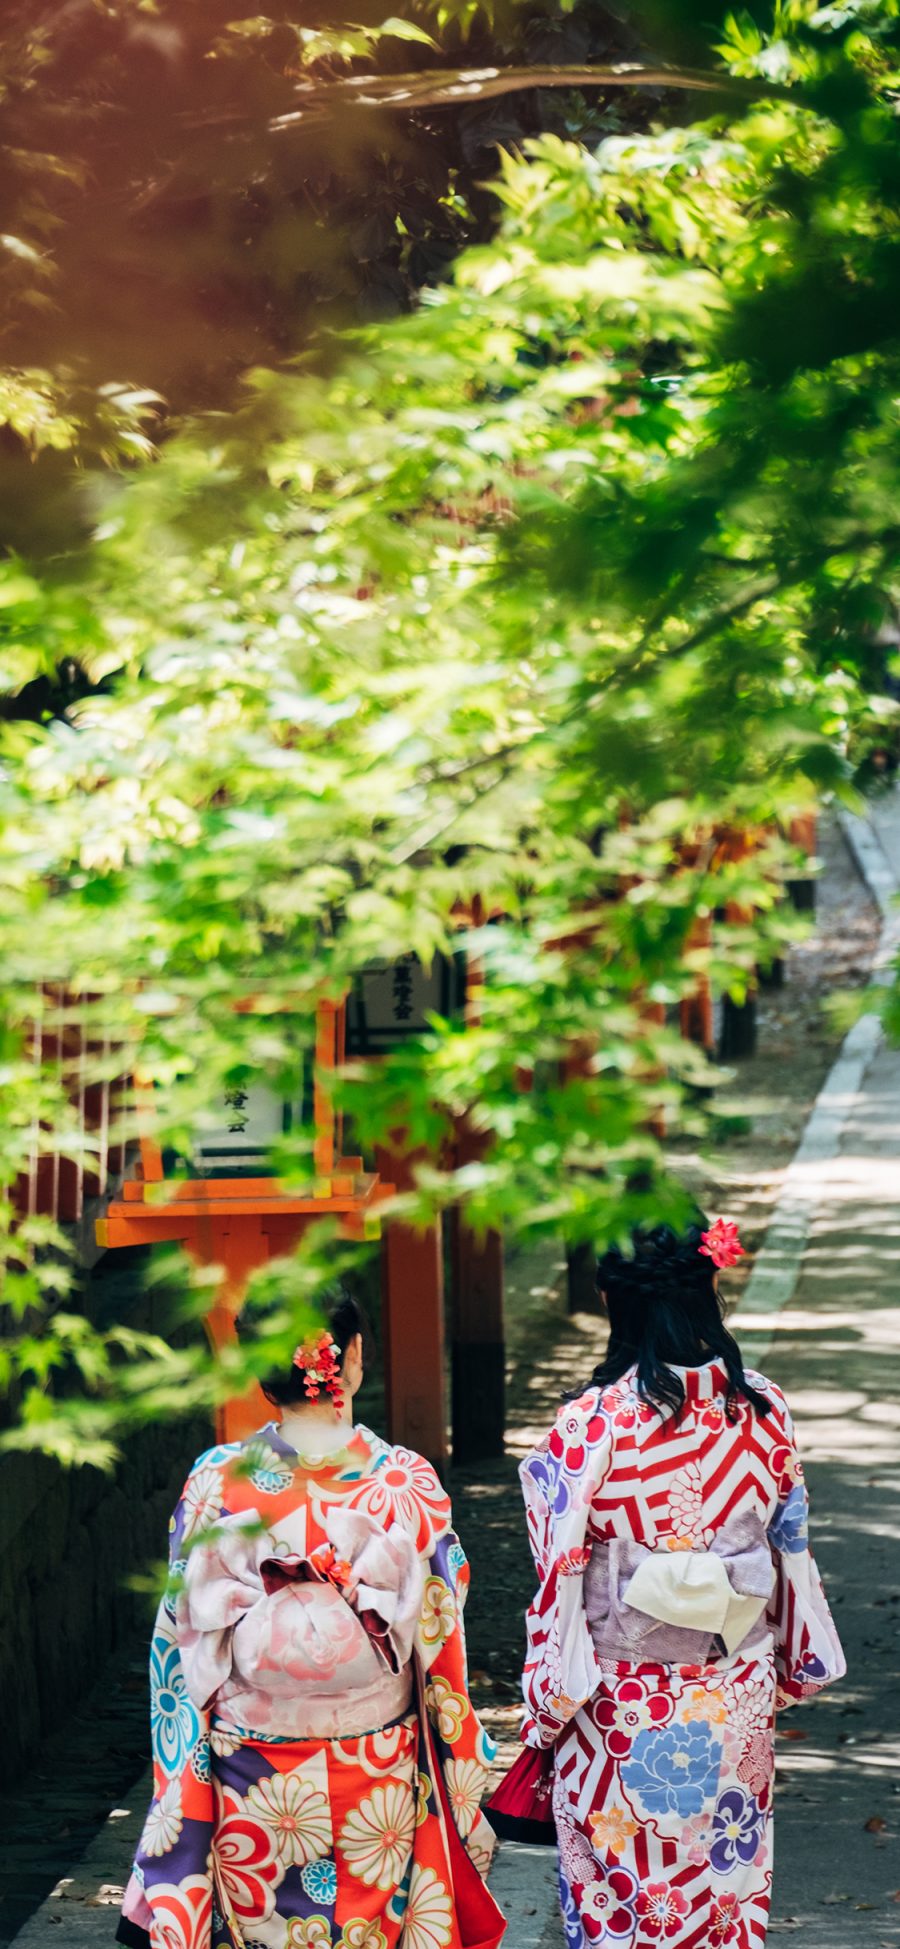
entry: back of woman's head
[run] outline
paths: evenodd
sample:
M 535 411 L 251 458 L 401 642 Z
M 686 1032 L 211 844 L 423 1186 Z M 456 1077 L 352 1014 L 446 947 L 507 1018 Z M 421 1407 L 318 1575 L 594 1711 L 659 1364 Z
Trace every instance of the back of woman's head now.
M 701 1250 L 706 1221 L 700 1218 L 679 1234 L 667 1225 L 635 1230 L 628 1253 L 613 1245 L 598 1264 L 598 1287 L 604 1299 L 610 1330 L 606 1354 L 592 1378 L 594 1385 L 609 1385 L 636 1365 L 636 1386 L 641 1398 L 657 1407 L 679 1412 L 685 1401 L 684 1381 L 675 1368 L 699 1365 L 715 1358 L 726 1370 L 729 1383 L 726 1402 L 728 1419 L 737 1419 L 739 1400 L 746 1399 L 760 1414 L 769 1412 L 767 1399 L 747 1380 L 739 1347 L 725 1326 L 713 1260 Z
M 326 1296 L 319 1331 L 324 1327 L 338 1347 L 342 1366 L 348 1347 L 357 1337 L 361 1338 L 363 1366 L 371 1365 L 375 1354 L 375 1345 L 371 1327 L 363 1309 L 356 1299 L 343 1288 L 335 1286 Z M 262 1392 L 274 1406 L 285 1408 L 304 1405 L 307 1399 L 303 1370 L 290 1361 L 261 1379 Z M 252 1331 L 253 1322 L 248 1312 L 238 1322 L 239 1331 Z M 317 1337 L 315 1330 L 304 1337 L 313 1340 Z

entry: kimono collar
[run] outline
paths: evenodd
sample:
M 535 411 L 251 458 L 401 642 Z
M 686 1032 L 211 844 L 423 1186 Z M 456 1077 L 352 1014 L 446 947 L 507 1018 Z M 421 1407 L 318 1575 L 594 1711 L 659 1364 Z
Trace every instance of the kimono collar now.
M 258 1441 L 261 1437 L 280 1455 L 301 1468 L 311 1472 L 324 1473 L 330 1472 L 359 1474 L 367 1472 L 373 1462 L 373 1439 L 365 1428 L 358 1424 L 348 1431 L 348 1440 L 339 1447 L 322 1453 L 315 1450 L 312 1434 L 310 1449 L 298 1450 L 285 1439 L 277 1423 L 271 1422 L 249 1440 Z
M 672 1372 L 678 1376 L 684 1385 L 687 1404 L 706 1402 L 727 1394 L 730 1385 L 727 1371 L 721 1361 L 711 1358 L 708 1362 L 693 1366 L 680 1366 L 670 1362 L 666 1363 Z
M 689 1408 L 713 1402 L 727 1396 L 730 1384 L 727 1371 L 721 1361 L 711 1358 L 707 1363 L 687 1366 L 668 1361 L 665 1366 L 684 1384 L 685 1405 Z M 624 1390 L 633 1396 L 637 1396 L 637 1367 L 635 1363 L 625 1371 L 619 1381 L 600 1391 L 600 1400 L 605 1406 L 610 1404 L 610 1397 L 618 1390 Z M 652 1410 L 654 1417 L 668 1417 L 675 1411 L 663 1403 L 654 1403 Z

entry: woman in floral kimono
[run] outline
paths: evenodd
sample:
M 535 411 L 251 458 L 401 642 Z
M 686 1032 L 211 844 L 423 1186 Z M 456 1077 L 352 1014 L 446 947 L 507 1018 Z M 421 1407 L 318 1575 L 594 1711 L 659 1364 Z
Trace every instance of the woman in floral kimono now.
M 636 1236 L 631 1257 L 612 1250 L 600 1265 L 600 1283 L 610 1323 L 608 1351 L 587 1389 L 563 1408 L 551 1433 L 521 1467 L 530 1534 L 540 1585 L 528 1615 L 525 1741 L 552 1751 L 553 1811 L 558 1835 L 563 1919 L 570 1949 L 613 1944 L 638 1949 L 758 1949 L 765 1942 L 770 1894 L 774 1711 L 811 1696 L 845 1672 L 844 1658 L 807 1542 L 807 1498 L 789 1410 L 776 1385 L 744 1369 L 736 1343 L 724 1328 L 717 1292 L 717 1269 L 741 1255 L 734 1226 L 720 1220 L 706 1232 L 694 1226 L 681 1239 L 665 1226 Z
M 154 1794 L 126 1895 L 117 1940 L 136 1949 L 443 1949 L 496 1949 L 505 1925 L 484 1884 L 492 1837 L 478 1807 L 492 1750 L 468 1698 L 462 1618 L 469 1571 L 452 1527 L 449 1500 L 429 1463 L 351 1423 L 350 1402 L 363 1373 L 363 1321 L 352 1300 L 343 1300 L 317 1342 L 297 1349 L 291 1369 L 265 1389 L 284 1414 L 247 1441 L 213 1447 L 194 1464 L 171 1525 L 171 1585 L 160 1607 L 150 1659 Z

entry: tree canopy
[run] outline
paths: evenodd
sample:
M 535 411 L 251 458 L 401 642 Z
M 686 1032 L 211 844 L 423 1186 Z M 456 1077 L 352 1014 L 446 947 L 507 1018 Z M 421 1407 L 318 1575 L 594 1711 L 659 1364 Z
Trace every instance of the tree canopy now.
M 372 959 L 466 948 L 479 962 L 477 1007 L 341 1081 L 341 1095 L 364 1149 L 399 1126 L 434 1157 L 410 1203 L 418 1215 L 464 1200 L 472 1223 L 607 1241 L 641 1218 L 681 1209 L 657 1119 L 676 1127 L 703 1060 L 658 1017 L 706 969 L 738 996 L 779 939 L 786 822 L 823 793 L 847 793 L 894 707 L 883 683 L 896 598 L 899 259 L 896 9 L 877 0 L 825 9 L 787 0 L 768 25 L 728 20 L 707 64 L 720 93 L 684 92 L 679 122 L 587 143 L 546 131 L 505 152 L 491 189 L 499 218 L 409 313 L 353 331 L 246 372 L 234 397 L 181 418 L 152 460 L 152 386 L 117 396 L 95 445 L 114 464 L 75 483 L 79 537 L 1 563 L 3 684 L 12 694 L 70 661 L 86 673 L 85 694 L 39 720 L 10 713 L 3 735 L 4 1182 L 11 1188 L 36 1125 L 49 1145 L 77 1141 L 63 1079 L 30 1061 L 28 1027 L 53 992 L 78 997 L 100 1040 L 135 1049 L 156 1083 L 160 1129 L 183 1152 L 203 1105 L 251 1075 L 292 1076 L 317 997 L 337 994 Z M 64 1244 L 42 1223 L 16 1224 L 8 1202 L 7 1306 L 23 1323 L 0 1346 L 22 1412 L 5 1439 L 100 1461 L 132 1420 L 223 1386 L 202 1358 L 66 1311 Z M 22 372 L 8 375 L 14 411 L 42 423 L 31 439 L 65 453 L 72 438 L 65 405 Z M 317 1243 L 259 1283 L 282 1302 L 304 1300 L 333 1264 L 334 1245 Z M 442 1141 L 459 1116 L 485 1133 L 481 1163 L 442 1167 Z M 309 1131 L 300 1131 L 275 1160 L 289 1176 L 309 1170 Z M 696 923 L 726 908 L 745 917 L 716 929 L 712 965 Z M 82 1384 L 55 1401 L 46 1379 L 75 1366 Z M 688 14 L 673 5 L 655 27 L 675 38 Z M 575 1077 L 560 1067 L 574 1047 L 594 1052 Z M 275 1337 L 291 1330 L 281 1303 L 271 1317 Z M 722 836 L 755 835 L 740 858 Z

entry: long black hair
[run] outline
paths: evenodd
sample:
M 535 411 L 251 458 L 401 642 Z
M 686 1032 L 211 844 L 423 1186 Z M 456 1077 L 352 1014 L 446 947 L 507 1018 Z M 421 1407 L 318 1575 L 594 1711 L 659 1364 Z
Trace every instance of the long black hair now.
M 644 1402 L 679 1413 L 685 1402 L 683 1379 L 671 1367 L 701 1365 L 714 1357 L 728 1374 L 726 1413 L 731 1422 L 737 1419 L 741 1397 L 762 1415 L 769 1413 L 770 1401 L 748 1381 L 739 1347 L 724 1324 L 723 1307 L 716 1289 L 714 1262 L 699 1251 L 707 1221 L 701 1218 L 680 1234 L 667 1225 L 635 1230 L 629 1255 L 614 1246 L 608 1249 L 598 1264 L 597 1286 L 604 1298 L 610 1329 L 605 1357 L 594 1371 L 591 1385 L 611 1385 L 636 1364 L 636 1388 Z
M 361 1336 L 363 1365 L 371 1365 L 375 1355 L 375 1343 L 371 1327 L 363 1309 L 356 1299 L 344 1289 L 336 1287 L 329 1294 L 324 1307 L 324 1325 L 339 1348 L 342 1363 L 348 1347 L 355 1337 Z M 287 1408 L 305 1404 L 307 1399 L 302 1371 L 292 1364 L 265 1376 L 260 1383 L 263 1393 L 273 1406 Z M 244 1332 L 252 1328 L 252 1319 L 245 1313 L 238 1322 L 239 1334 L 243 1320 Z

